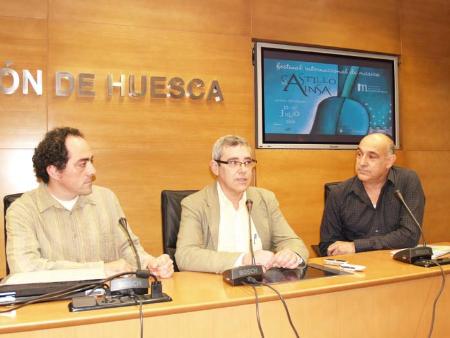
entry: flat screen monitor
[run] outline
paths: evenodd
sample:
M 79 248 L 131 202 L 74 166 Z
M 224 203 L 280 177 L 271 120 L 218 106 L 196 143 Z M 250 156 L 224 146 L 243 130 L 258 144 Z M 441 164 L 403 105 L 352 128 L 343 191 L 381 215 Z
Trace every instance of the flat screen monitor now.
M 289 148 L 354 149 L 364 135 L 376 132 L 388 134 L 399 148 L 399 132 L 398 81 L 397 76 L 398 60 L 397 56 L 281 44 L 255 42 L 254 53 L 255 79 L 256 83 L 257 137 L 257 148 Z

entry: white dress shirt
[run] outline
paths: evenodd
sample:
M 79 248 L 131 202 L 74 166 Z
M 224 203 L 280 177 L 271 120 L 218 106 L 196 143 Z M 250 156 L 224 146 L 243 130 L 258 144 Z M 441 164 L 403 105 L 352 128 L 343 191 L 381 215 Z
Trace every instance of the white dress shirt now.
M 249 239 L 248 212 L 246 206 L 246 191 L 239 202 L 239 209 L 235 209 L 232 202 L 226 197 L 221 187 L 219 182 L 217 182 L 217 187 L 219 200 L 220 210 L 219 235 L 218 242 L 218 251 L 227 252 L 240 252 L 242 253 L 235 263 L 235 266 L 242 265 L 242 260 L 245 254 L 250 251 L 249 244 Z M 253 220 L 251 220 L 253 249 L 254 251 L 258 250 L 262 250 L 262 242 L 256 230 Z

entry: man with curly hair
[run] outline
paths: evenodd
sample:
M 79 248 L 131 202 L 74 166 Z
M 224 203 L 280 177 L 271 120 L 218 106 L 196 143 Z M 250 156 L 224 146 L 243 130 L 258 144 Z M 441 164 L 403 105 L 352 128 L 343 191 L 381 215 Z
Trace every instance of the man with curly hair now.
M 126 234 L 117 222 L 125 215 L 115 194 L 109 189 L 93 185 L 96 173 L 91 148 L 80 131 L 73 128 L 66 127 L 54 129 L 48 132 L 35 150 L 33 164 L 37 179 L 41 182 L 38 188 L 25 193 L 8 208 L 6 217 L 7 239 L 7 258 L 11 273 L 41 270 L 83 268 L 95 267 L 104 269 L 107 275 L 134 270 L 136 262 L 134 254 L 128 242 Z M 154 274 L 162 278 L 170 277 L 173 272 L 173 263 L 167 254 L 154 257 L 145 252 L 138 239 L 130 230 L 132 239 L 139 253 L 142 266 L 147 268 Z

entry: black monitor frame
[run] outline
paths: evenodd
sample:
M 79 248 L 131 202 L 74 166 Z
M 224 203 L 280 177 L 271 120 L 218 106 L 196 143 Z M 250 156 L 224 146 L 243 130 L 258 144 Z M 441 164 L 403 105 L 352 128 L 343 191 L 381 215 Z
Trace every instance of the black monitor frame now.
M 397 149 L 399 146 L 398 56 L 323 48 L 270 43 L 256 41 L 254 46 L 255 87 L 256 101 L 256 148 L 343 149 L 354 149 L 365 134 L 381 132 L 391 136 Z M 325 134 L 316 127 L 320 108 L 331 108 L 318 105 L 327 98 L 337 101 L 359 104 L 361 110 L 367 113 L 366 129 L 356 131 L 360 134 L 350 134 L 336 130 L 334 134 Z M 327 71 L 335 67 L 335 74 L 328 77 L 329 81 L 334 81 L 335 93 L 343 92 L 336 96 L 325 86 L 307 87 L 300 84 L 307 77 L 301 78 L 302 72 L 291 68 L 283 72 L 290 64 L 303 66 L 304 76 L 308 65 L 314 65 L 308 69 Z M 280 132 L 275 129 L 289 128 L 288 122 L 296 123 L 295 118 L 290 119 L 289 108 L 291 113 L 309 118 L 309 127 L 314 119 L 310 130 Z M 338 97 L 343 93 L 350 73 L 356 73 L 348 97 Z M 328 112 L 320 109 L 322 126 L 330 125 Z M 308 89 L 313 95 L 316 88 L 323 96 L 313 103 L 314 98 L 306 97 Z M 285 92 L 296 89 L 294 100 L 286 99 Z M 379 112 L 370 111 L 370 102 L 382 109 L 373 109 Z M 347 110 L 347 122 L 356 123 Z M 278 109 L 280 104 L 287 108 L 285 112 Z M 268 61 L 274 64 L 277 59 L 277 65 L 269 68 Z M 301 102 L 291 105 L 289 101 Z M 302 106 L 302 101 L 310 102 Z M 271 74 L 265 74 L 270 68 Z M 341 115 L 340 123 L 344 123 Z M 307 104 L 312 104 L 308 110 Z M 280 74 L 276 73 L 281 69 Z M 320 65 L 324 65 L 322 70 Z

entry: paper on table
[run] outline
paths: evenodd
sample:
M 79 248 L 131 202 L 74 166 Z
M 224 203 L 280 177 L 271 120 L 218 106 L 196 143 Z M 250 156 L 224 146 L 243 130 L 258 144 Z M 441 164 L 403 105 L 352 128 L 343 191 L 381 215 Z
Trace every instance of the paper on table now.
M 83 269 L 71 269 L 51 270 L 17 273 L 10 275 L 3 279 L 0 285 L 26 284 L 33 283 L 63 282 L 66 281 L 78 281 L 102 279 L 107 278 L 103 268 L 85 268 Z
M 449 253 L 450 253 L 450 246 L 446 245 L 436 245 L 430 244 L 432 245 L 427 245 L 432 248 L 433 253 L 432 258 L 433 259 L 440 257 Z

